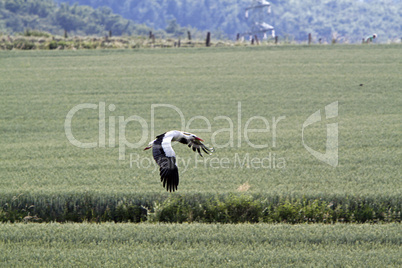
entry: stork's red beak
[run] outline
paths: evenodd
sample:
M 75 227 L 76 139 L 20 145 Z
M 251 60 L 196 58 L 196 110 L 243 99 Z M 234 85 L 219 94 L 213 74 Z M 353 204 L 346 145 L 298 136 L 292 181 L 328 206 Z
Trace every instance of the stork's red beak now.
M 151 146 L 147 146 L 149 147 L 144 148 L 144 150 L 147 150 L 153 147 Z
M 201 139 L 202 138 L 196 137 L 195 138 L 195 139 L 203 142 L 205 141 Z

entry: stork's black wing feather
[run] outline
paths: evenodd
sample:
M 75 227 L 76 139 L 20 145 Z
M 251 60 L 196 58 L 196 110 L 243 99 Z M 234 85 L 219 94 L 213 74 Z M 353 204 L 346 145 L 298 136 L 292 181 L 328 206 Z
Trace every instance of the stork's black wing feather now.
M 185 138 L 182 138 L 177 141 L 183 144 L 188 144 L 189 142 L 189 140 Z
M 196 150 L 201 157 L 202 157 L 201 150 L 202 149 L 206 154 L 210 154 L 215 151 L 214 150 L 213 148 L 209 148 L 205 146 L 202 142 L 198 140 L 193 140 L 195 141 L 188 141 L 188 147 L 193 148 L 191 149 L 195 152 Z
M 166 190 L 171 192 L 176 190 L 179 183 L 179 176 L 178 169 L 176 165 L 176 160 L 174 156 L 169 156 L 171 157 L 166 156 L 165 152 L 162 146 L 162 142 L 164 137 L 164 134 L 157 136 L 157 138 L 153 144 L 153 156 L 156 162 L 160 167 L 160 173 L 161 181 Z
M 185 138 L 181 138 L 178 142 L 188 145 L 188 147 L 192 149 L 195 153 L 196 150 L 202 158 L 201 149 L 207 154 L 210 154 L 215 151 L 214 150 L 213 148 L 209 148 L 204 145 L 201 141 L 197 140 L 190 140 Z

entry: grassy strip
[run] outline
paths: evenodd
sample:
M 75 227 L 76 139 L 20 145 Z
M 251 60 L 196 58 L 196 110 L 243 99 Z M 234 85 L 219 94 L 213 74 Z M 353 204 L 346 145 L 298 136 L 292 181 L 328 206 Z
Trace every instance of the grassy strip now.
M 205 47 L 206 45 L 204 40 L 181 41 L 177 39 L 170 38 L 162 39 L 150 39 L 144 36 L 105 37 L 79 37 L 65 38 L 57 36 L 44 35 L 28 36 L 0 36 L 0 50 L 11 50 L 15 49 L 22 50 L 39 50 L 68 49 L 96 49 L 117 48 L 121 49 L 136 48 L 150 48 L 189 47 Z M 227 40 L 220 40 L 212 43 L 213 46 L 222 46 L 247 45 L 248 43 L 244 43 Z
M 1 200 L 3 205 L 0 211 L 0 221 L 5 222 L 35 221 L 48 222 L 54 221 L 63 222 L 104 222 L 108 221 L 121 222 L 164 222 L 177 223 L 190 222 L 213 223 L 242 223 L 246 222 L 255 223 L 261 222 L 268 223 L 325 223 L 344 222 L 369 223 L 386 222 L 401 222 L 401 216 L 402 206 L 400 200 L 362 198 L 358 197 L 336 198 L 327 199 L 310 197 L 292 197 L 268 196 L 245 194 L 225 194 L 219 195 L 193 194 L 162 196 L 152 194 L 122 197 L 103 197 L 86 194 L 82 196 L 71 195 L 47 197 L 19 196 Z
M 30 265 L 44 267 L 178 267 L 242 267 L 246 265 L 253 267 L 365 267 L 400 267 L 402 263 L 400 256 L 401 236 L 401 224 L 379 224 L 375 225 L 339 224 L 329 225 L 245 224 L 231 225 L 209 224 L 115 224 L 111 223 L 99 224 L 63 224 L 52 223 L 48 224 L 0 224 L 0 266 L 19 267 Z

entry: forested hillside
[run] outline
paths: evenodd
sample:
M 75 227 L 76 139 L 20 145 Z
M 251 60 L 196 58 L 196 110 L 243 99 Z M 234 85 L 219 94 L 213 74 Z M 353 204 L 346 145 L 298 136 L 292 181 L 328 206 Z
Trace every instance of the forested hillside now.
M 56 0 L 0 0 L 0 32 L 12 33 L 21 32 L 28 28 L 38 30 L 43 30 L 60 34 L 65 30 L 76 34 L 89 35 L 103 35 L 110 30 L 116 35 L 146 34 L 152 29 L 158 29 L 160 34 L 168 33 L 177 37 L 186 35 L 186 29 L 214 32 L 214 38 L 226 37 L 232 39 L 239 33 L 247 31 L 250 26 L 244 15 L 244 8 L 249 5 L 251 1 L 245 0 L 222 0 L 218 1 L 204 0 Z M 341 41 L 352 42 L 358 42 L 369 34 L 377 33 L 379 38 L 375 41 L 383 43 L 392 40 L 399 40 L 402 36 L 402 1 L 392 0 L 365 1 L 361 0 L 306 0 L 302 1 L 288 0 L 281 1 L 272 0 L 272 14 L 264 13 L 264 21 L 274 26 L 277 34 L 281 38 L 299 41 L 305 40 L 310 32 L 315 40 L 329 41 L 334 37 Z
M 380 41 L 385 42 L 391 39 L 399 39 L 402 35 L 402 1 L 392 0 L 365 1 L 353 0 L 305 0 L 301 1 L 289 0 L 271 0 L 272 13 L 266 17 L 266 22 L 276 27 L 276 34 L 290 39 L 305 40 L 308 33 L 312 33 L 314 38 L 322 38 L 329 41 L 333 35 L 351 41 L 359 41 L 368 34 L 377 33 Z M 250 0 L 222 0 L 218 1 L 204 0 L 79 0 L 67 0 L 71 3 L 77 2 L 84 5 L 90 5 L 94 7 L 107 6 L 117 13 L 138 23 L 144 23 L 151 27 L 159 29 L 165 29 L 168 21 L 175 19 L 179 25 L 185 26 L 189 25 L 201 30 L 221 30 L 227 34 L 229 38 L 233 38 L 236 33 L 246 31 L 248 27 L 244 15 L 244 8 L 250 4 Z M 61 3 L 66 0 L 56 0 Z
M 59 5 L 52 0 L 0 0 L 0 33 L 12 33 L 23 32 L 27 30 L 35 30 L 46 31 L 55 34 L 64 34 L 64 30 L 70 33 L 82 35 L 102 35 L 106 34 L 111 30 L 114 35 L 133 34 L 146 34 L 151 29 L 143 25 L 137 25 L 132 21 L 124 18 L 120 15 L 113 14 L 112 8 L 102 7 L 95 9 L 89 6 L 83 6 L 76 4 L 71 5 L 64 3 Z

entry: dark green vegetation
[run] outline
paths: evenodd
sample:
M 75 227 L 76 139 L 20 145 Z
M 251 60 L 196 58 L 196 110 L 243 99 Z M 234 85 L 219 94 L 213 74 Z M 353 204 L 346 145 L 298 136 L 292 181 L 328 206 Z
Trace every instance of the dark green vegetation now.
M 55 50 L 53 49 L 61 50 L 68 49 L 72 50 L 83 49 L 121 49 L 144 48 L 168 48 L 179 47 L 183 48 L 188 47 L 205 47 L 206 43 L 205 40 L 187 40 L 183 41 L 176 38 L 156 39 L 140 36 L 108 37 L 79 37 L 75 36 L 66 38 L 58 36 L 53 36 L 45 32 L 27 30 L 23 34 L 14 36 L 0 36 L 0 50 Z M 246 46 L 250 45 L 249 42 L 219 41 L 212 40 L 210 44 L 212 46 Z M 272 42 L 266 42 L 264 45 L 274 43 Z
M 348 225 L 344 224 L 328 225 L 278 225 L 256 224 L 223 225 L 215 224 L 208 225 L 198 224 L 110 224 L 53 224 L 0 224 L 0 262 L 3 267 L 22 267 L 30 264 L 39 266 L 76 267 L 118 267 L 240 267 L 244 266 L 257 267 L 386 267 L 400 267 L 402 263 L 400 255 L 402 237 L 401 224 L 373 225 Z
M 331 222 L 342 221 L 355 222 L 400 221 L 402 201 L 400 172 L 401 136 L 401 108 L 400 45 L 377 46 L 294 46 L 227 48 L 89 51 L 4 51 L 0 53 L 0 147 L 0 188 L 1 220 L 22 221 L 25 216 L 35 216 L 44 220 L 74 221 L 131 220 L 226 222 Z M 175 145 L 181 179 L 177 193 L 166 193 L 162 186 L 150 152 L 142 150 L 151 139 L 152 104 L 170 104 L 181 110 L 188 130 L 201 129 L 194 132 L 216 148 L 216 153 L 201 159 L 185 146 Z M 322 121 L 305 129 L 304 140 L 311 148 L 325 153 L 326 123 L 339 122 L 339 165 L 334 168 L 316 159 L 303 147 L 301 134 L 303 122 L 312 114 L 335 101 L 339 101 L 339 114 L 337 118 Z M 73 146 L 66 137 L 65 120 L 69 111 L 78 104 L 91 103 L 98 108 L 80 110 L 73 118 L 71 128 L 75 138 L 82 142 L 99 142 L 99 108 L 105 102 L 105 147 L 84 149 Z M 170 108 L 158 107 L 154 115 L 154 135 L 173 129 L 181 129 L 180 115 Z M 247 121 L 254 116 L 265 117 L 271 127 L 269 132 L 248 132 L 248 142 L 244 132 Z M 144 130 L 138 120 L 128 123 L 124 132 L 119 130 L 119 121 L 135 115 L 146 121 Z M 138 143 L 138 148 L 125 147 L 124 160 L 118 160 L 124 139 L 132 143 Z M 267 127 L 262 120 L 253 120 L 247 128 L 263 129 Z M 273 124 L 281 115 L 286 117 L 277 124 L 274 144 Z M 205 121 L 195 116 L 202 116 L 212 124 L 210 131 Z M 268 145 L 260 150 L 249 144 Z M 228 129 L 232 120 L 233 136 Z M 116 134 L 109 132 L 110 125 Z M 239 123 L 239 101 L 241 118 Z
M 370 34 L 376 33 L 380 36 L 378 42 L 386 42 L 393 39 L 400 40 L 402 20 L 401 14 L 402 10 L 402 2 L 398 0 L 363 1 L 357 0 L 327 0 L 323 1 L 311 0 L 296 1 L 286 0 L 271 0 L 272 13 L 266 16 L 265 21 L 276 28 L 276 34 L 282 38 L 293 39 L 300 41 L 306 40 L 308 33 L 312 33 L 316 41 L 320 38 L 330 43 L 333 37 L 338 38 L 338 41 L 360 42 L 362 38 Z M 248 30 L 247 22 L 244 17 L 244 8 L 250 5 L 251 0 L 222 0 L 218 1 L 204 0 L 160 0 L 156 1 L 142 0 L 78 0 L 80 4 L 90 5 L 94 7 L 108 6 L 116 13 L 121 15 L 138 23 L 144 23 L 157 29 L 167 29 L 172 20 L 183 26 L 189 25 L 200 30 L 206 30 L 213 31 L 219 29 L 225 33 L 232 39 L 240 32 L 244 32 Z M 177 35 L 186 34 L 180 27 L 173 28 Z M 73 5 L 77 0 L 56 0 L 58 2 L 68 2 Z
M 23 1 L 17 0 L 0 0 L 0 32 L 7 33 L 14 33 L 35 30 L 46 31 L 53 34 L 64 35 L 64 29 L 70 34 L 81 35 L 108 35 L 110 30 L 115 35 L 147 34 L 151 29 L 143 25 L 137 25 L 130 20 L 125 19 L 119 15 L 113 14 L 110 8 L 103 7 L 98 9 L 94 9 L 88 6 L 83 6 L 63 4 L 59 6 L 52 0 L 27 0 Z
M 0 222 L 49 222 L 53 221 L 64 222 L 136 222 L 164 222 L 177 223 L 190 222 L 213 223 L 292 223 L 356 223 L 401 222 L 401 200 L 351 198 L 343 199 L 329 198 L 328 200 L 307 198 L 287 198 L 275 196 L 245 194 L 213 195 L 190 194 L 182 195 L 173 194 L 170 198 L 164 195 L 148 194 L 142 194 L 123 196 L 95 196 L 88 193 L 81 196 L 74 195 L 52 196 L 17 196 L 10 198 L 6 195 L 0 200 L 3 205 L 0 211 Z
M 0 33 L 11 34 L 28 30 L 46 31 L 56 35 L 63 35 L 65 30 L 71 35 L 89 35 L 106 36 L 111 31 L 114 36 L 129 35 L 147 35 L 152 28 L 157 38 L 169 36 L 187 38 L 187 31 L 190 30 L 193 38 L 205 39 L 205 31 L 211 31 L 213 38 L 220 39 L 226 37 L 233 40 L 237 33 L 246 32 L 249 28 L 249 23 L 244 17 L 244 8 L 251 3 L 247 0 L 226 0 L 220 1 L 200 0 L 196 1 L 188 0 L 165 0 L 161 1 L 137 0 L 68 0 L 0 0 Z M 370 34 L 377 33 L 379 38 L 376 42 L 383 43 L 395 41 L 399 43 L 402 23 L 402 2 L 397 0 L 365 1 L 336 0 L 318 1 L 314 0 L 302 1 L 270 1 L 272 5 L 272 13 L 266 17 L 265 21 L 275 27 L 280 40 L 293 41 L 307 41 L 307 35 L 311 33 L 315 43 L 320 38 L 325 42 L 359 42 Z
M 27 36 L 36 36 L 42 37 L 50 34 L 62 36 L 89 36 L 148 36 L 152 28 L 143 24 L 136 23 L 129 19 L 125 19 L 120 15 L 114 14 L 111 8 L 104 6 L 99 7 L 95 9 L 87 5 L 79 5 L 75 2 L 70 5 L 66 3 L 57 4 L 54 0 L 0 0 L 0 34 L 7 34 L 18 35 L 18 33 L 23 33 Z M 157 30 L 153 32 L 157 38 L 171 36 L 178 36 L 190 30 L 193 38 L 205 38 L 205 34 L 192 27 L 181 27 L 173 20 L 166 26 L 166 30 Z M 223 36 L 220 31 L 211 30 L 214 34 L 214 38 L 219 38 Z

